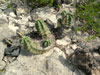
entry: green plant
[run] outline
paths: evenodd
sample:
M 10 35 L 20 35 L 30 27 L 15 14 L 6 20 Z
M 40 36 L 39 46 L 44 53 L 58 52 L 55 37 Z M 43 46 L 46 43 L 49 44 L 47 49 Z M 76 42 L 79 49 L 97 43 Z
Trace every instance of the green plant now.
M 50 40 L 45 40 L 43 43 L 43 47 L 47 47 L 51 45 L 51 44 Z
M 27 2 L 26 0 L 27 4 L 32 6 L 33 8 L 33 6 L 35 7 L 38 6 L 36 7 L 47 6 L 53 6 L 55 2 L 56 3 L 59 3 L 57 1 L 59 0 L 27 0 Z M 55 5 L 56 8 L 60 8 L 60 5 L 58 4 Z
M 63 18 L 59 18 L 58 21 L 58 27 L 62 27 L 63 25 L 63 27 L 68 28 L 71 26 L 72 18 L 73 20 L 73 15 L 69 13 L 65 12 L 67 11 L 62 11 L 61 15 L 62 17 Z
M 51 33 L 48 27 L 45 22 L 41 19 L 40 19 L 36 21 L 35 24 L 37 31 L 42 37 L 43 39 L 47 38 L 48 39 Z
M 23 36 L 21 39 L 21 44 L 24 49 L 29 51 L 30 52 L 34 54 L 40 54 L 44 52 L 45 51 L 41 49 L 37 43 L 33 41 L 30 37 L 26 36 Z
M 96 35 L 100 36 L 100 1 L 93 0 L 89 0 L 83 3 L 77 4 L 76 3 L 76 8 L 75 17 L 80 19 L 81 20 L 85 22 L 83 22 L 84 26 L 82 27 L 80 26 L 81 29 L 87 32 L 91 30 L 91 31 L 95 31 L 97 33 L 93 35 L 95 35 L 98 36 Z
M 7 7 L 12 9 L 15 10 L 16 10 L 16 7 L 12 6 L 14 5 L 10 3 L 7 5 Z
M 3 72 L 4 70 L 5 69 L 0 69 L 0 72 Z

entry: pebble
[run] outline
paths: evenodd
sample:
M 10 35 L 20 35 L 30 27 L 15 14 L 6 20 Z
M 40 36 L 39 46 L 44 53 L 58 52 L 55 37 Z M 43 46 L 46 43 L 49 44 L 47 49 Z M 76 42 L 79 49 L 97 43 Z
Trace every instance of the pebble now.
M 77 50 L 77 46 L 78 45 L 75 44 L 71 45 L 71 48 L 75 50 L 76 48 Z
M 13 13 L 15 12 L 11 12 L 8 14 L 12 17 L 16 17 L 17 16 Z

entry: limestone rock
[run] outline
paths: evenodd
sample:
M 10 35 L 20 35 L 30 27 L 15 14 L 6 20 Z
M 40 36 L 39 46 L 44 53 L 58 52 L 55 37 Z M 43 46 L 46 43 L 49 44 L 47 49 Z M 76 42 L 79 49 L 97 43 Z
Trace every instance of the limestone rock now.
M 1 24 L 4 24 L 8 22 L 7 19 L 7 15 L 6 15 L 2 13 L 0 13 L 0 22 L 0 26 L 3 26 Z
M 67 37 L 62 38 L 64 39 L 58 40 L 57 39 L 56 44 L 59 45 L 67 46 L 68 45 L 71 43 L 71 39 L 70 38 L 66 36 Z
M 17 16 L 13 13 L 15 12 L 11 12 L 8 14 L 12 17 L 16 17 Z
M 77 69 L 67 62 L 63 52 L 58 48 L 55 47 L 54 49 L 50 50 L 51 51 L 42 55 L 38 55 L 32 56 L 34 55 L 30 56 L 20 55 L 15 62 L 13 62 L 9 65 L 7 66 L 6 71 L 4 75 L 47 75 L 45 74 L 50 75 L 74 75 L 72 74 L 77 75 L 84 75 L 84 73 L 83 73 Z
M 74 50 L 78 47 L 76 46 L 78 45 L 74 44 L 70 46 L 72 47 L 71 48 Z
M 5 66 L 6 65 L 4 61 L 2 61 L 4 55 L 4 51 L 6 47 L 1 41 L 0 44 L 0 70 L 2 70 Z

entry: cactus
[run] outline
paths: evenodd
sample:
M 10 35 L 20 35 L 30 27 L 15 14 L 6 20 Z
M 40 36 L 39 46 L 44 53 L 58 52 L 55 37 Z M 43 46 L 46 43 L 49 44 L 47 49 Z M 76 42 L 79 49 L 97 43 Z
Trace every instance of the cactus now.
M 45 40 L 43 43 L 43 47 L 47 47 L 51 45 L 51 44 L 50 40 Z
M 23 48 L 34 54 L 40 54 L 44 52 L 46 51 L 41 49 L 43 48 L 40 48 L 38 44 L 29 37 L 27 36 L 25 36 L 21 38 L 21 44 Z
M 36 28 L 38 33 L 40 34 L 38 35 L 41 35 L 44 40 L 45 38 L 48 39 L 50 34 L 51 34 L 51 33 L 48 27 L 41 18 L 39 21 L 38 19 L 35 23 Z
M 62 18 L 59 18 L 58 21 L 58 28 L 60 26 L 61 27 L 62 26 L 68 28 L 72 25 L 71 24 L 73 16 L 72 14 L 68 13 L 65 11 L 64 10 L 61 14 Z

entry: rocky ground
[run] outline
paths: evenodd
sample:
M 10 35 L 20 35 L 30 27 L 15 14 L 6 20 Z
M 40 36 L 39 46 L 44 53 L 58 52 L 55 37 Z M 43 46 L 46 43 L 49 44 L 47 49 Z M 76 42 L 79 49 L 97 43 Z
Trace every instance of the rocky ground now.
M 75 10 L 72 6 L 64 4 L 62 6 L 59 12 L 55 11 L 55 9 L 53 8 L 44 7 L 35 9 L 33 10 L 29 7 L 19 0 L 13 0 L 11 4 L 12 6 L 13 7 L 8 7 L 8 5 L 9 1 L 7 4 L 1 4 L 0 7 L 0 75 L 99 75 L 100 73 L 100 38 L 97 37 L 96 39 L 88 42 L 86 40 L 89 35 L 89 34 L 85 32 L 83 33 L 79 31 L 80 32 L 74 32 L 73 30 L 76 26 L 74 22 L 72 23 L 72 27 L 69 29 L 63 31 L 63 33 L 59 34 L 60 35 L 55 35 L 56 39 L 56 45 L 52 49 L 47 52 L 43 54 L 35 55 L 33 55 L 25 50 L 17 50 L 19 49 L 9 52 L 6 51 L 7 48 L 7 46 L 3 41 L 4 38 L 9 38 L 13 37 L 13 38 L 17 36 L 16 32 L 19 30 L 23 31 L 26 34 L 30 32 L 32 31 L 30 30 L 35 30 L 35 25 L 34 21 L 37 16 L 41 18 L 48 23 L 48 20 L 51 27 L 56 27 L 57 25 L 57 19 L 60 17 L 59 14 L 60 13 L 64 10 L 68 11 L 66 12 L 72 12 L 72 14 Z M 5 56 L 5 50 L 6 54 L 10 54 L 10 56 Z M 56 34 L 56 32 L 54 33 Z

